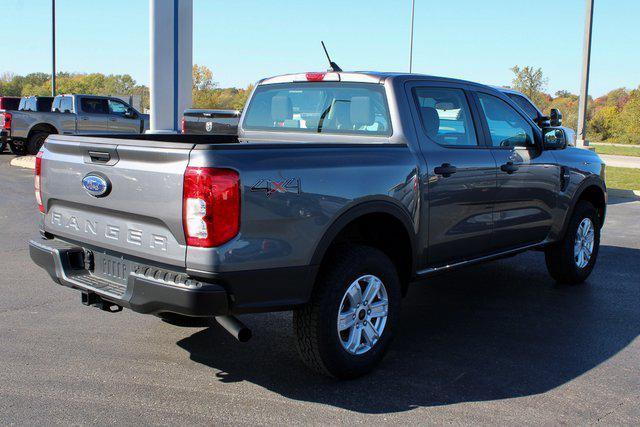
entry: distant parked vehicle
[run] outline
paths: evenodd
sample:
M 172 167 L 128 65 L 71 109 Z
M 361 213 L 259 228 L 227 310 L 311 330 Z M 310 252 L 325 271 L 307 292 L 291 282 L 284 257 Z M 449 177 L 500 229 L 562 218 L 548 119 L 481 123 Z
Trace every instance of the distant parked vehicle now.
M 181 129 L 183 134 L 198 134 L 202 135 L 213 134 L 223 134 L 236 135 L 241 114 L 241 111 L 237 110 L 207 109 L 188 109 L 184 111 Z
M 10 97 L 0 96 L 0 132 L 3 136 L 6 132 L 4 130 L 5 123 L 5 119 L 4 114 L 6 111 L 17 110 L 19 105 L 20 99 L 19 97 Z M 7 144 L 4 137 L 0 141 L 0 153 L 4 152 Z
M 565 133 L 567 137 L 567 143 L 571 146 L 575 146 L 576 136 L 575 130 L 562 126 L 562 113 L 557 109 L 551 108 L 549 116 L 545 116 L 541 111 L 527 96 L 520 92 L 512 89 L 501 87 L 494 87 L 498 90 L 502 92 L 515 102 L 540 128 L 551 126 L 554 127 L 560 127 Z
M 138 111 L 125 102 L 117 98 L 103 96 L 70 94 L 56 96 L 46 109 L 46 102 L 44 97 L 26 97 L 21 100 L 19 111 L 0 113 L 3 117 L 0 121 L 3 125 L 2 142 L 9 142 L 12 151 L 16 154 L 36 154 L 46 139 L 51 134 L 75 135 L 98 134 L 140 134 L 149 128 L 149 116 Z

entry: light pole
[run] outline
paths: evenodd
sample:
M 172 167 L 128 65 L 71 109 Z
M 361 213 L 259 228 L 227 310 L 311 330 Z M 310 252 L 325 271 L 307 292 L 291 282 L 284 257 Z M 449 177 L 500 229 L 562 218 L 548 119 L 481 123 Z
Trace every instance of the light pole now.
M 412 73 L 412 64 L 413 50 L 414 28 L 414 22 L 415 4 L 415 0 L 412 0 L 411 14 L 410 35 L 410 42 L 409 63 L 409 73 Z
M 588 98 L 588 89 L 590 64 L 592 23 L 593 15 L 594 0 L 586 0 L 586 11 L 585 28 L 583 50 L 582 76 L 579 103 L 579 111 L 576 146 L 583 147 L 588 146 L 588 142 L 586 138 L 586 122 Z
M 52 0 L 52 71 L 51 86 L 51 90 L 52 96 L 56 97 L 56 53 L 55 46 L 56 42 L 55 21 L 55 0 Z

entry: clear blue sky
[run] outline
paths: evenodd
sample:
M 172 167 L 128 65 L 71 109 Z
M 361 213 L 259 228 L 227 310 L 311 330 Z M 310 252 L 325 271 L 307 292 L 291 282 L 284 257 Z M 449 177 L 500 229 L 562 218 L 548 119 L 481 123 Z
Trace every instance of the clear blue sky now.
M 263 77 L 283 73 L 324 69 L 326 65 L 319 41 L 325 40 L 335 61 L 345 69 L 362 70 L 405 71 L 408 66 L 408 26 L 410 14 L 410 0 L 324 0 L 320 1 L 250 0 L 194 0 L 194 62 L 208 66 L 214 71 L 214 79 L 223 87 L 232 86 L 243 87 Z M 509 84 L 512 77 L 509 68 L 516 64 L 541 67 L 549 80 L 548 91 L 566 89 L 576 93 L 579 85 L 585 0 L 416 0 L 414 72 L 455 77 L 496 85 Z M 113 0 L 105 1 L 57 0 L 58 34 L 58 70 L 81 72 L 129 73 L 140 83 L 148 84 L 148 0 Z M 640 0 L 596 0 L 593 35 L 591 95 L 598 96 L 622 85 L 633 89 L 640 84 Z M 50 72 L 50 0 L 2 0 L 0 23 L 2 46 L 0 70 L 23 74 L 36 71 Z

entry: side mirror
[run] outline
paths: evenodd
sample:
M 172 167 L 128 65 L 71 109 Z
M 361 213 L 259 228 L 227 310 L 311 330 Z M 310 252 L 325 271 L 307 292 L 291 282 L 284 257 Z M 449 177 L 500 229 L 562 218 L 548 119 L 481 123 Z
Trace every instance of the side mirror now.
M 553 107 L 550 111 L 550 117 L 549 115 L 550 121 L 550 125 L 556 127 L 562 126 L 562 114 L 558 109 L 554 108 Z
M 136 116 L 136 115 L 135 111 L 131 108 L 127 108 L 127 109 L 124 114 L 125 117 L 130 118 L 135 118 Z
M 545 150 L 557 150 L 564 149 L 567 145 L 567 136 L 564 130 L 560 128 L 543 128 L 543 146 Z

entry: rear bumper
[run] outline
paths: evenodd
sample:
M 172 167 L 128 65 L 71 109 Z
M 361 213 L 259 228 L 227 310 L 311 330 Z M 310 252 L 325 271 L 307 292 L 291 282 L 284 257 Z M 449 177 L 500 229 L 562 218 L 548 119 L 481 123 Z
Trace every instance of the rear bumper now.
M 190 316 L 212 316 L 229 314 L 229 298 L 225 289 L 218 284 L 208 283 L 188 277 L 185 273 L 149 266 L 139 266 L 128 274 L 126 284 L 107 280 L 94 275 L 85 268 L 85 250 L 81 247 L 55 239 L 36 238 L 29 242 L 29 249 L 32 260 L 46 271 L 56 283 L 88 293 L 96 295 L 105 300 L 137 312 L 150 314 L 169 312 Z

